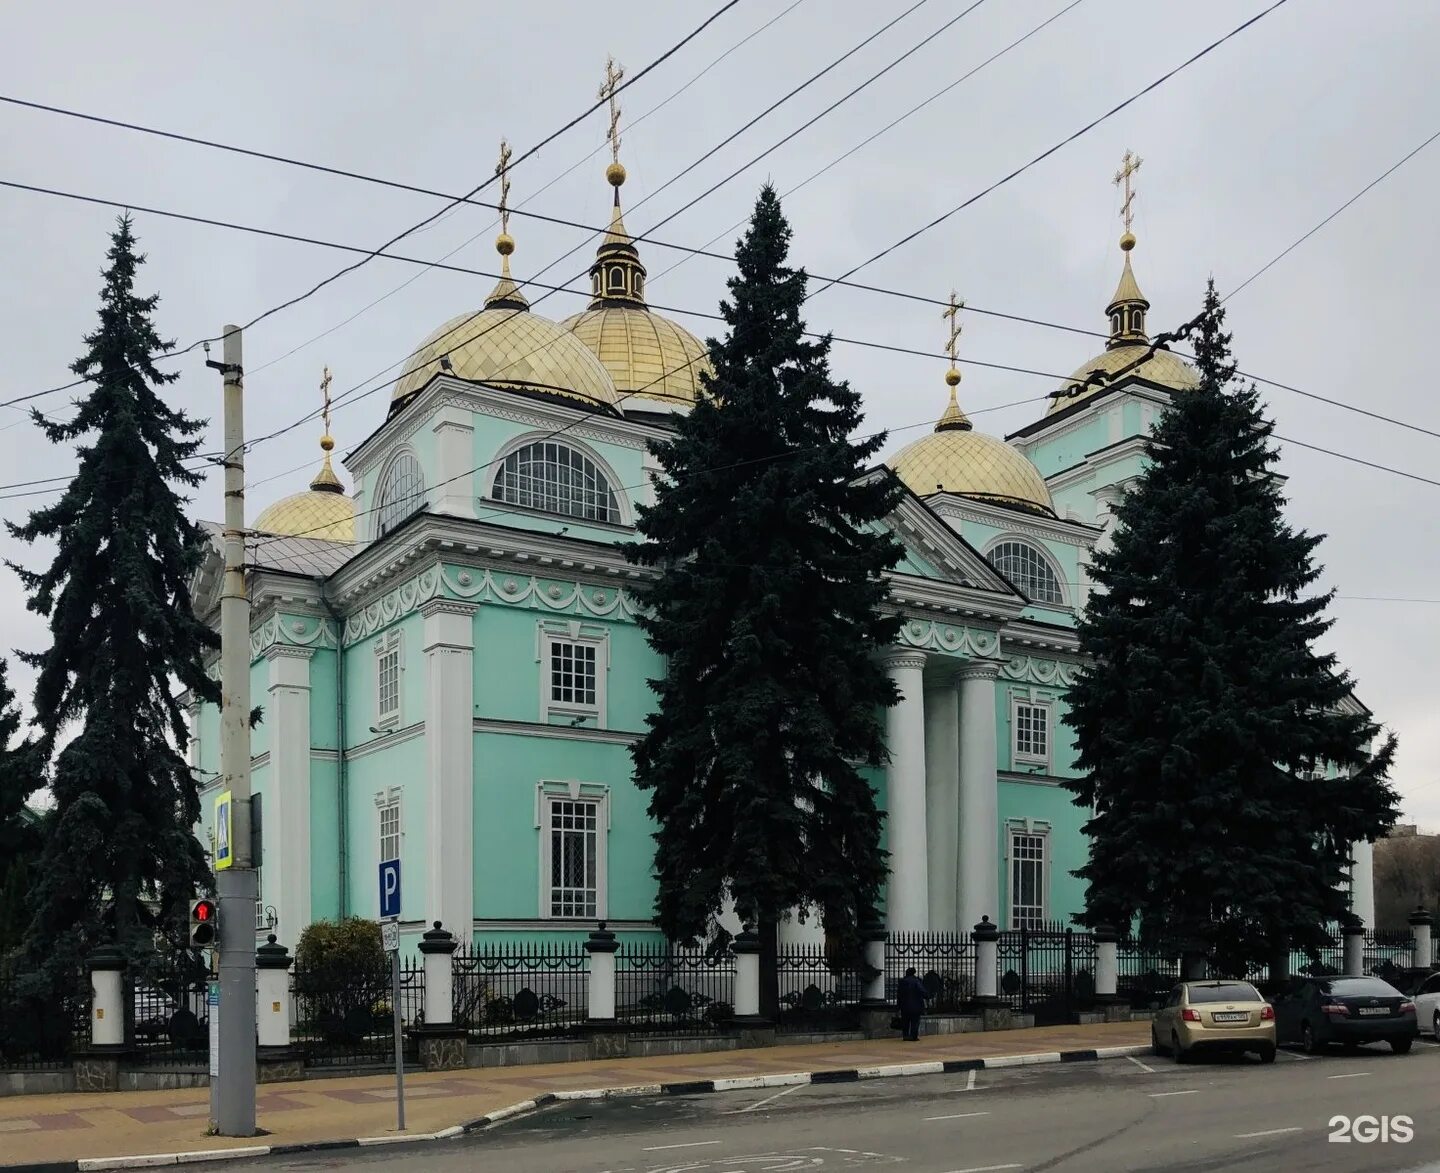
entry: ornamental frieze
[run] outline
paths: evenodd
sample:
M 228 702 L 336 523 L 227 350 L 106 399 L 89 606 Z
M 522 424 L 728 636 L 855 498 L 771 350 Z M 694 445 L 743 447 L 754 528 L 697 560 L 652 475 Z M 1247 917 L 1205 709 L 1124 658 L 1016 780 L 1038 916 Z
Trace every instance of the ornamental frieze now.
M 334 648 L 336 644 L 335 626 L 329 621 L 323 618 L 274 614 L 251 633 L 251 655 L 252 661 L 263 655 L 266 650 L 277 644 L 308 648 Z
M 969 658 L 1000 661 L 1000 675 L 1008 680 L 1051 686 L 1072 687 L 1076 681 L 1078 664 L 1026 655 L 1004 655 L 1001 650 L 1000 636 L 994 633 L 941 622 L 911 619 L 902 623 L 898 641 L 906 646 L 958 655 Z

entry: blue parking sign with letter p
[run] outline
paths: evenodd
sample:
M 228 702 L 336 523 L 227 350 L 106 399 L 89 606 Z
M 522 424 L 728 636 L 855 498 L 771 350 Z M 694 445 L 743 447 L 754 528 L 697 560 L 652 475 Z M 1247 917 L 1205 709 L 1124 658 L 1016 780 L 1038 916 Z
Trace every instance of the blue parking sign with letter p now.
M 401 867 L 399 858 L 379 863 L 379 914 L 382 919 L 386 918 L 399 917 L 401 908 Z

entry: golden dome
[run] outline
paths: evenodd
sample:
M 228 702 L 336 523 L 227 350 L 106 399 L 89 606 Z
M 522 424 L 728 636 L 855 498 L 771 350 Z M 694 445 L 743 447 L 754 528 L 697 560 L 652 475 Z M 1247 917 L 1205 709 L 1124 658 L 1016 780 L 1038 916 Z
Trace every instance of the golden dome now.
M 398 403 L 422 389 L 441 369 L 442 355 L 449 361 L 449 373 L 460 379 L 510 389 L 542 393 L 577 401 L 593 408 L 619 411 L 614 384 L 602 363 L 572 334 L 548 319 L 523 310 L 493 306 L 474 314 L 463 314 L 447 322 L 427 337 L 407 364 L 392 393 L 392 403 Z
M 701 372 L 712 371 L 704 344 L 679 325 L 642 307 L 613 306 L 584 311 L 560 323 L 597 357 L 609 373 L 625 408 L 653 409 L 662 404 L 671 409 L 691 407 L 702 390 Z
M 255 520 L 253 528 L 266 533 L 338 541 L 353 542 L 355 538 L 355 504 L 347 495 L 333 491 L 311 490 L 281 499 L 263 510 Z
M 1159 350 L 1136 368 L 1126 371 L 1126 378 L 1132 375 L 1171 390 L 1191 390 L 1199 385 L 1199 375 L 1192 366 L 1169 351 Z M 1145 356 L 1149 348 L 1142 343 L 1107 349 L 1077 369 L 1062 385 L 1062 389 L 1074 386 L 1097 370 L 1110 375 L 1129 366 Z M 1056 397 L 1050 401 L 1046 414 L 1054 414 L 1077 402 L 1088 399 L 1109 384 L 1088 385 L 1077 395 Z

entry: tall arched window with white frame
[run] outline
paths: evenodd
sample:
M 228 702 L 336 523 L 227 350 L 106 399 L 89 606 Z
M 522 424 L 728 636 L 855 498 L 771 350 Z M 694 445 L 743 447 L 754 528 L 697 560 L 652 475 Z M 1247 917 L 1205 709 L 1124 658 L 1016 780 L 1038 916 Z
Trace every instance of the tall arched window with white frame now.
M 377 536 L 383 536 L 420 507 L 425 494 L 424 476 L 418 461 L 412 453 L 402 451 L 391 461 L 384 474 L 377 499 Z
M 1032 545 L 1023 541 L 1008 539 L 999 543 L 986 554 L 987 560 L 1034 603 L 1064 606 L 1065 598 L 1059 579 L 1049 561 Z
M 542 440 L 524 446 L 508 454 L 502 461 L 494 479 L 492 496 L 495 500 L 574 518 L 616 524 L 622 520 L 616 494 L 605 474 L 594 461 L 572 447 L 556 441 Z

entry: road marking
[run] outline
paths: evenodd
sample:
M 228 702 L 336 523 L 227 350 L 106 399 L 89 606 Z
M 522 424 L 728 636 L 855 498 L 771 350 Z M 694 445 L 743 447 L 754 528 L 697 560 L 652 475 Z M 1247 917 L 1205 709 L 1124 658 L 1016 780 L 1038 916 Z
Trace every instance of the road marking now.
M 1155 1069 L 1133 1056 L 1126 1056 L 1129 1060 L 1146 1073 L 1155 1074 Z
M 944 1115 L 933 1117 L 923 1118 L 923 1122 L 929 1122 L 988 1116 L 991 1112 L 986 1111 L 982 1112 L 974 1112 L 958 1114 Z
M 785 1088 L 755 1103 L 735 1111 L 738 1113 L 751 1112 L 781 1097 L 795 1092 L 808 1085 L 797 1084 Z
M 702 1142 L 693 1142 L 647 1147 L 641 1151 L 661 1151 L 694 1147 L 700 1147 L 721 1144 L 720 1140 L 714 1140 Z
M 1149 1093 L 1149 1098 L 1160 1098 L 1193 1094 L 1198 1094 L 1199 1089 L 1187 1089 L 1185 1090 L 1170 1091 L 1157 1093 Z
M 1020 1169 L 1025 1166 L 1015 1163 L 1003 1164 L 978 1167 L 972 1167 L 965 1169 L 950 1171 L 950 1173 L 997 1173 L 1002 1170 L 1009 1170 Z
M 975 1091 L 977 1071 L 972 1068 L 968 1073 L 965 1091 Z
M 1372 1073 L 1368 1071 L 1351 1073 L 1333 1075 L 1325 1078 L 1330 1079 L 1341 1079 L 1361 1077 L 1366 1077 L 1371 1075 Z
M 1257 1138 L 1303 1131 L 1303 1128 L 1297 1126 L 1260 1131 L 1243 1134 L 1235 1134 L 1235 1139 L 1246 1139 Z
M 1309 1061 L 1314 1057 L 1303 1053 L 1290 1050 L 1282 1050 L 1278 1052 L 1290 1059 L 1300 1061 Z

